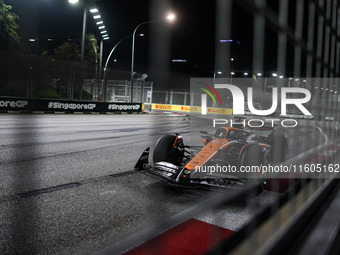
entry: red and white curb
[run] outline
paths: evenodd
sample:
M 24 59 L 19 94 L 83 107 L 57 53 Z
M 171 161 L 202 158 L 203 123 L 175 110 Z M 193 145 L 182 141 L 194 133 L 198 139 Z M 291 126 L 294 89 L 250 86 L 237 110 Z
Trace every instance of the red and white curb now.
M 135 248 L 124 254 L 127 255 L 148 255 L 152 254 L 173 255 L 183 255 L 194 254 L 196 255 L 205 254 L 218 244 L 221 241 L 230 236 L 235 232 L 209 223 L 208 223 L 195 219 L 189 219 L 181 224 Z

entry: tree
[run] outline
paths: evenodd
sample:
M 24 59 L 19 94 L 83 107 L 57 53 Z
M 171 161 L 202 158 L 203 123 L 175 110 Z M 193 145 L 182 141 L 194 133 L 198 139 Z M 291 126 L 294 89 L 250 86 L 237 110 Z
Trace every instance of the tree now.
M 4 0 L 0 0 L 0 49 L 11 50 L 15 49 L 19 46 L 20 42 L 20 38 L 18 34 L 19 26 L 16 22 L 20 19 L 19 18 L 15 13 L 11 12 L 13 6 L 7 5 L 2 1 Z
M 87 63 L 92 64 L 96 64 L 96 58 L 99 58 L 97 40 L 94 34 L 88 34 L 86 35 L 85 44 L 85 59 Z
M 54 55 L 56 59 L 58 59 L 70 61 L 80 61 L 80 52 L 77 45 L 74 43 L 66 42 L 62 44 L 54 50 Z
M 54 56 L 56 59 L 60 59 L 70 61 L 74 61 L 79 62 L 80 60 L 80 53 L 78 45 L 74 43 L 69 42 L 65 42 L 59 46 L 55 49 L 54 50 Z M 96 58 L 100 57 L 99 56 L 98 51 L 97 40 L 94 34 L 88 34 L 86 35 L 85 44 L 85 59 L 86 63 L 94 65 L 96 62 Z M 42 54 L 47 55 L 48 51 L 46 51 Z

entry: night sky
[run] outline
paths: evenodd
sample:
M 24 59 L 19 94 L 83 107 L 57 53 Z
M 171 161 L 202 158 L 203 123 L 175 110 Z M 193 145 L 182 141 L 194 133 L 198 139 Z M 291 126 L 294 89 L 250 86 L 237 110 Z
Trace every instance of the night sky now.
M 132 33 L 134 29 L 139 23 L 164 17 L 168 9 L 176 12 L 177 20 L 172 24 L 161 22 L 145 25 L 139 28 L 138 34 L 145 33 L 145 37 L 137 37 L 135 51 L 135 71 L 149 74 L 149 79 L 158 81 L 165 84 L 159 84 L 160 88 L 165 86 L 182 87 L 185 82 L 188 86 L 190 77 L 212 77 L 214 70 L 215 45 L 215 1 L 209 0 L 196 1 L 192 0 L 113 0 L 98 0 L 97 5 L 111 40 L 104 41 L 104 50 L 103 59 L 104 63 L 112 47 L 122 38 Z M 84 6 L 80 5 L 70 5 L 67 0 L 6 0 L 4 2 L 13 6 L 13 11 L 20 16 L 21 35 L 24 40 L 35 37 L 41 40 L 49 38 L 60 38 L 65 41 L 68 37 L 78 43 L 81 37 L 82 21 Z M 232 39 L 231 48 L 231 56 L 236 60 L 232 63 L 234 70 L 247 71 L 251 69 L 252 63 L 252 16 L 240 7 L 235 4 L 232 14 L 232 29 L 230 38 L 219 38 L 223 39 Z M 131 66 L 131 37 L 120 44 L 111 58 L 118 62 L 110 61 L 109 67 L 116 69 L 129 71 Z M 94 33 L 100 37 L 94 21 L 89 12 L 87 33 Z M 172 63 L 172 59 L 186 59 L 187 63 Z

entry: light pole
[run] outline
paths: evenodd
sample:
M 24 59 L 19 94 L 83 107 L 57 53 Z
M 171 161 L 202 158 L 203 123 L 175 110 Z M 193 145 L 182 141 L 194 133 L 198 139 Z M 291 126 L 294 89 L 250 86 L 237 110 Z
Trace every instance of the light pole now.
M 214 72 L 213 79 L 213 85 L 215 85 L 216 75 L 216 72 Z M 218 71 L 217 74 L 221 75 L 223 73 L 220 71 Z
M 232 71 L 230 74 L 231 74 L 230 83 L 231 85 L 232 83 L 233 75 L 235 75 L 235 72 Z
M 112 49 L 107 59 L 104 67 L 103 82 L 104 99 L 104 103 L 106 99 L 106 80 L 107 70 L 107 66 L 112 55 L 115 50 L 120 43 L 126 39 L 132 36 L 133 35 L 129 35 L 123 38 L 119 41 L 116 44 Z
M 123 38 L 119 41 L 118 42 L 112 49 L 107 59 L 105 65 L 104 70 L 105 72 L 105 68 L 106 70 L 108 64 L 111 57 L 111 56 L 119 44 L 126 39 L 132 36 L 133 35 L 129 35 Z
M 234 73 L 233 70 L 233 66 L 234 58 L 231 58 L 230 61 L 231 62 L 230 69 L 230 84 L 232 84 L 232 77 Z
M 95 82 L 97 86 L 98 80 L 98 56 L 97 49 L 96 45 L 93 45 L 93 46 L 95 53 L 95 57 L 96 55 L 95 60 Z M 91 93 L 93 96 L 93 83 L 91 83 Z
M 143 22 L 136 26 L 132 35 L 132 45 L 131 64 L 131 83 L 130 90 L 131 88 L 130 95 L 130 102 L 133 102 L 133 86 L 134 68 L 134 60 L 135 42 L 135 35 L 139 27 L 140 27 L 143 25 L 156 22 L 167 20 L 170 22 L 173 22 L 176 18 L 176 16 L 175 15 L 171 13 L 164 18 L 162 19 L 153 20 L 145 22 Z
M 84 9 L 83 16 L 83 24 L 82 31 L 81 48 L 81 62 L 83 62 L 85 58 L 85 39 L 86 33 L 87 17 L 87 13 L 88 9 L 87 4 Z M 74 5 L 78 3 L 80 1 L 78 0 L 68 0 L 69 3 Z
M 81 62 L 83 62 L 85 58 L 85 41 L 86 31 L 87 17 L 87 13 L 88 9 L 87 6 L 85 6 L 83 16 L 83 24 L 82 33 L 81 50 Z

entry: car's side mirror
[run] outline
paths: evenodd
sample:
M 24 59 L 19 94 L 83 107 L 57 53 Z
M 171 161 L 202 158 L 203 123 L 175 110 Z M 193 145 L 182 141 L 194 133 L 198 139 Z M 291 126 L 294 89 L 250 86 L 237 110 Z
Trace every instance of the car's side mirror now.
M 203 134 L 208 134 L 208 132 L 204 130 L 201 130 L 200 133 Z

